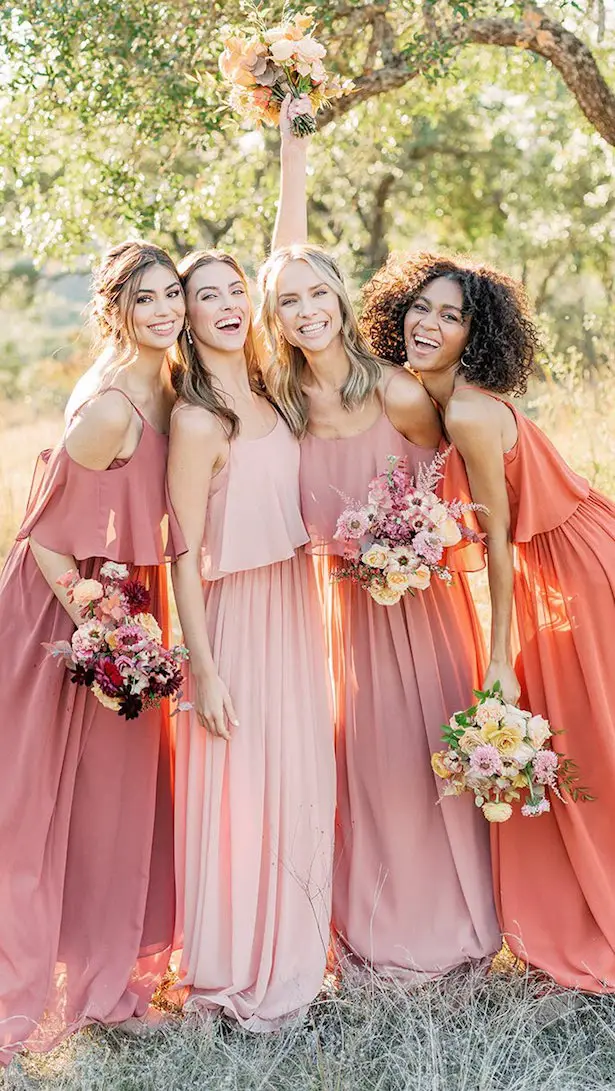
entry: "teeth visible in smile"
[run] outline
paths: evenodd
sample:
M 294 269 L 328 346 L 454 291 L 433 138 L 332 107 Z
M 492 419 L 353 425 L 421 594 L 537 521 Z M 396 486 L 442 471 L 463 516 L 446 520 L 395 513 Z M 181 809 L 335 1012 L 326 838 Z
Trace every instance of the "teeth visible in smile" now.
M 229 328 L 239 328 L 241 324 L 241 319 L 234 317 L 220 320 L 216 323 L 216 328 L 220 329 Z
M 164 323 L 150 326 L 151 330 L 156 333 L 166 333 L 172 330 L 174 325 L 173 321 Z
M 415 340 L 417 344 L 423 344 L 429 347 L 438 348 L 439 346 L 438 342 L 422 337 L 415 335 Z
M 319 331 L 325 328 L 327 322 L 319 322 L 305 325 L 299 328 L 300 333 L 309 333 Z

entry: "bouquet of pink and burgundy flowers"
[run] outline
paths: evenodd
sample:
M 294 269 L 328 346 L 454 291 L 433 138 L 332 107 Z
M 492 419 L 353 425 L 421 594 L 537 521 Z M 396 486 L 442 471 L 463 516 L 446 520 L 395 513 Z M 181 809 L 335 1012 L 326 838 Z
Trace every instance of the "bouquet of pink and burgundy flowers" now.
M 576 783 L 576 765 L 568 758 L 563 758 L 547 746 L 553 733 L 547 719 L 504 702 L 499 681 L 488 691 L 474 691 L 478 701 L 471 707 L 453 715 L 443 730 L 443 739 L 449 749 L 432 754 L 431 762 L 434 773 L 444 781 L 443 795 L 458 795 L 473 791 L 476 804 L 489 822 L 505 822 L 512 816 L 514 802 L 521 802 L 521 815 L 530 817 L 546 813 L 551 809 L 546 790 L 551 789 L 561 800 L 565 790 L 573 800 L 589 801 L 594 797 Z
M 57 583 L 67 589 L 69 601 L 77 605 L 83 619 L 70 640 L 43 645 L 53 656 L 61 657 L 71 672 L 71 681 L 89 688 L 100 703 L 128 719 L 135 719 L 143 710 L 157 706 L 164 697 L 181 698 L 182 662 L 188 658 L 188 650 L 180 644 L 168 650 L 163 647 L 161 630 L 154 616 L 149 612 L 150 598 L 147 588 L 139 581 L 129 578 L 129 569 L 124 565 L 108 561 L 101 566 L 98 579 L 83 579 L 74 571 L 67 572 Z
M 389 456 L 389 468 L 368 483 L 367 504 L 351 499 L 338 519 L 334 538 L 345 543 L 345 563 L 334 574 L 335 579 L 351 579 L 359 583 L 377 603 L 388 606 L 397 603 L 404 593 L 427 589 L 433 575 L 449 584 L 454 576 L 444 561 L 446 549 L 456 545 L 464 538 L 475 541 L 479 536 L 462 522 L 464 512 L 478 509 L 479 505 L 439 499 L 435 490 L 448 452 L 437 455 L 429 466 L 421 465 L 415 479 L 408 472 L 405 459 Z
M 306 8 L 303 13 L 287 17 L 278 25 L 268 29 L 256 8 L 250 15 L 253 26 L 251 34 L 241 33 L 230 35 L 224 40 L 224 50 L 219 59 L 220 73 L 232 87 L 230 104 L 242 117 L 256 125 L 263 123 L 275 125 L 279 123 L 280 106 L 288 93 L 297 98 L 308 95 L 314 113 L 333 99 L 352 89 L 352 82 L 329 75 L 322 63 L 327 49 L 313 37 L 314 23 L 311 8 Z M 292 124 L 296 135 L 302 136 L 316 131 L 315 118 L 308 112 L 294 118 Z

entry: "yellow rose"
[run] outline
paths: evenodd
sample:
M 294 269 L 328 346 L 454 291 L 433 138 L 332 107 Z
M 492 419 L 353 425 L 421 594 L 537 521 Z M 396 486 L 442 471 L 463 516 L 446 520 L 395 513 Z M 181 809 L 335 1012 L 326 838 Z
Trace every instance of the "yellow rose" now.
M 490 822 L 494 822 L 498 823 L 507 821 L 511 816 L 513 812 L 511 804 L 503 802 L 486 802 L 481 809 L 486 819 Z
M 475 728 L 467 728 L 459 740 L 459 747 L 464 753 L 469 754 L 480 745 L 484 745 L 484 739 L 480 731 Z
M 484 725 L 482 729 L 483 735 L 489 743 L 496 747 L 500 754 L 505 757 L 514 754 L 520 747 L 523 742 L 524 736 L 524 730 L 516 726 L 497 725 L 496 730 L 487 731 L 487 725 Z
M 435 774 L 442 779 L 450 779 L 453 773 L 448 769 L 443 760 L 447 753 L 446 751 L 441 751 L 433 754 L 431 758 L 431 766 Z
M 149 613 L 140 613 L 134 617 L 134 622 L 142 627 L 150 638 L 157 643 L 162 643 L 162 632 L 155 618 Z
M 102 691 L 98 683 L 95 682 L 92 686 L 92 692 L 99 702 L 106 708 L 114 711 L 118 711 L 121 703 L 119 698 L 110 697 Z
M 410 579 L 408 573 L 399 571 L 389 571 L 386 575 L 387 585 L 392 589 L 402 593 L 406 591 L 410 585 Z
M 381 547 L 373 546 L 363 554 L 361 558 L 362 562 L 370 567 L 382 569 L 387 565 L 389 557 L 389 551 Z
M 401 593 L 387 586 L 383 586 L 379 583 L 374 586 L 370 586 L 368 589 L 373 600 L 380 605 L 391 606 L 396 604 L 401 599 Z
M 498 732 L 500 728 L 500 722 L 493 719 L 483 720 L 480 728 L 483 741 L 487 743 L 491 743 L 492 736 Z
M 422 564 L 408 573 L 411 588 L 412 587 L 421 590 L 425 589 L 429 586 L 431 579 L 431 573 L 429 568 L 426 565 Z

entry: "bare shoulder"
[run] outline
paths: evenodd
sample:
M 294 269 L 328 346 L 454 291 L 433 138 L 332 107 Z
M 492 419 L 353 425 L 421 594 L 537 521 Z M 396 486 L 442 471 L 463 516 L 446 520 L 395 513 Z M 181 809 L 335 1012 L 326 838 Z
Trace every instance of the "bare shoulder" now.
M 175 464 L 178 458 L 183 462 L 194 464 L 207 464 L 211 467 L 219 467 L 227 459 L 228 439 L 219 418 L 204 407 L 189 404 L 180 400 L 174 408 L 171 416 L 169 458 L 171 466 Z
M 128 399 L 116 390 L 108 390 L 98 394 L 78 411 L 74 427 L 83 426 L 105 432 L 116 436 L 125 434 L 130 424 L 133 414 L 133 407 Z
M 405 368 L 393 366 L 384 368 L 384 396 L 387 409 L 398 410 L 404 410 L 421 407 L 431 403 L 431 399 L 419 380 Z
M 110 390 L 97 395 L 79 411 L 69 426 L 65 436 L 65 446 L 70 458 L 87 469 L 99 470 L 106 469 L 120 453 L 128 433 L 133 415 L 133 408 L 130 402 L 117 391 Z
M 501 432 L 502 411 L 500 402 L 490 397 L 477 388 L 466 387 L 454 392 L 447 405 L 445 413 L 445 422 L 447 430 L 453 439 L 454 434 L 466 435 L 472 431 L 477 430 L 481 432 Z

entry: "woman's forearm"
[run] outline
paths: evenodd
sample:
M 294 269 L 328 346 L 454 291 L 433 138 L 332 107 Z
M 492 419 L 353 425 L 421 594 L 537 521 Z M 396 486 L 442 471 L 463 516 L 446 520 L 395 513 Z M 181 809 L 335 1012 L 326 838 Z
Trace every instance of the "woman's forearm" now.
M 76 626 L 80 625 L 84 620 L 78 607 L 69 601 L 68 589 L 59 585 L 57 581 L 69 571 L 74 571 L 77 577 L 79 575 L 76 561 L 73 556 L 60 554 L 44 547 L 30 537 L 29 542 L 30 550 L 42 574 L 52 591 Z
M 172 565 L 172 579 L 176 603 L 184 641 L 190 653 L 191 671 L 196 675 L 206 676 L 217 673 L 212 654 L 207 629 L 203 591 L 200 574 L 189 552 Z
M 495 538 L 488 537 L 488 575 L 492 609 L 491 630 L 491 660 L 509 664 L 511 657 L 511 631 L 514 583 L 513 546 L 507 536 L 499 535 Z
M 280 195 L 271 249 L 293 245 L 306 243 L 308 238 L 306 185 L 306 167 L 307 149 L 298 142 L 288 145 L 282 144 L 281 161 Z

